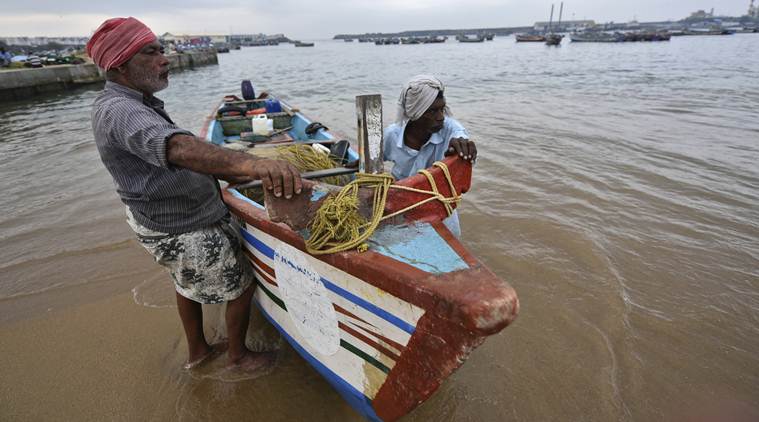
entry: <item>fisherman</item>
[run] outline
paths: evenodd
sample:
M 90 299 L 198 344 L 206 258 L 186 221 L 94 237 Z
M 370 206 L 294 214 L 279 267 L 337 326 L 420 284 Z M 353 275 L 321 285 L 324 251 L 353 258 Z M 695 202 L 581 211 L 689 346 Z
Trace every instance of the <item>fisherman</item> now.
M 104 89 L 95 100 L 92 117 L 95 141 L 103 163 L 112 176 L 118 193 L 126 206 L 127 222 L 135 232 L 138 240 L 153 256 L 157 262 L 168 269 L 173 278 L 179 315 L 187 338 L 189 356 L 185 368 L 190 369 L 223 351 L 224 345 L 210 345 L 204 336 L 202 304 L 226 303 L 227 351 L 228 367 L 253 372 L 272 365 L 274 353 L 255 353 L 245 346 L 254 284 L 253 272 L 243 253 L 238 233 L 230 221 L 230 214 L 221 199 L 217 178 L 231 183 L 258 179 L 276 196 L 292 197 L 303 189 L 299 171 L 287 162 L 264 159 L 214 146 L 175 124 L 164 109 L 163 102 L 153 95 L 168 86 L 169 63 L 155 34 L 139 20 L 131 17 L 107 19 L 95 32 L 85 48 L 95 64 L 105 72 L 106 80 Z
M 469 139 L 469 135 L 465 128 L 452 117 L 444 95 L 444 85 L 437 77 L 426 75 L 417 75 L 407 82 L 401 91 L 397 106 L 396 121 L 384 130 L 384 160 L 394 162 L 391 173 L 395 179 L 401 179 L 416 174 L 419 170 L 431 167 L 434 162 L 440 160 L 445 156 L 457 154 L 464 159 L 474 163 L 477 155 L 476 144 Z M 461 234 L 457 210 L 443 222 L 457 237 Z

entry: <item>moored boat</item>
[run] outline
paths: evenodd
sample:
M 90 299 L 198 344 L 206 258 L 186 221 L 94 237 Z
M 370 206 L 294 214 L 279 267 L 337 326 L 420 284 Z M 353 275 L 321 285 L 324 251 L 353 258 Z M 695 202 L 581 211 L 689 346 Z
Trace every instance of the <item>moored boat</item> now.
M 559 46 L 562 41 L 564 36 L 553 32 L 552 27 L 554 6 L 552 3 L 550 17 L 548 27 L 548 32 L 546 35 L 546 39 L 545 44 L 549 46 Z M 563 1 L 560 8 L 557 28 L 561 28 L 561 20 L 563 9 Z
M 471 43 L 484 42 L 485 38 L 484 36 L 480 35 L 476 35 L 472 37 L 469 36 L 465 34 L 461 34 L 456 37 L 456 38 L 459 42 L 466 43 Z
M 536 34 L 515 34 L 516 42 L 545 42 L 546 40 L 545 36 L 544 35 Z
M 545 44 L 551 46 L 556 46 L 560 45 L 562 41 L 564 36 L 560 34 L 547 34 Z
M 601 43 L 605 43 L 620 42 L 624 41 L 624 37 L 620 34 L 611 34 L 606 32 L 598 31 L 589 31 L 585 32 L 579 33 L 574 33 L 570 34 L 570 40 L 574 43 L 580 42 Z
M 306 42 L 298 41 L 294 41 L 294 46 L 297 47 L 313 47 L 315 43 L 311 42 Z
M 321 184 L 307 183 L 302 193 L 290 201 L 267 196 L 266 201 L 251 199 L 254 195 L 242 188 L 228 187 L 222 190 L 223 199 L 239 224 L 246 253 L 259 279 L 254 299 L 264 315 L 282 334 L 297 352 L 306 360 L 360 413 L 369 420 L 396 420 L 427 399 L 487 336 L 497 333 L 513 321 L 518 311 L 518 300 L 513 289 L 489 270 L 456 239 L 441 221 L 448 213 L 443 202 L 434 200 L 394 218 L 375 232 L 369 240 L 366 252 L 349 251 L 320 255 L 307 254 L 302 233 L 269 217 L 279 207 L 304 212 L 325 197 Z M 216 145 L 270 148 L 274 145 L 319 145 L 334 152 L 339 138 L 280 100 L 271 114 L 275 136 L 253 141 L 244 141 L 251 128 L 251 121 L 245 114 L 274 105 L 275 98 L 242 101 L 234 97 L 226 97 L 205 123 L 201 136 Z M 471 164 L 455 156 L 430 169 L 429 176 L 419 174 L 394 183 L 398 185 L 429 191 L 437 189 L 443 197 L 452 198 L 468 190 L 471 182 Z M 391 188 L 384 209 L 385 215 L 429 198 L 429 194 Z M 340 164 L 360 158 L 354 149 L 338 154 L 338 167 L 326 173 L 350 172 Z

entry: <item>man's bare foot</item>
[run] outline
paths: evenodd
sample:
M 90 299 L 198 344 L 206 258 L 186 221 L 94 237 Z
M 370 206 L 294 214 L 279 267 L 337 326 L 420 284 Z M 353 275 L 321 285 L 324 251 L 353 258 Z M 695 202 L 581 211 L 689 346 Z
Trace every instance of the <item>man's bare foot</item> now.
M 243 356 L 232 361 L 231 357 L 226 369 L 252 374 L 265 372 L 273 366 L 276 360 L 277 352 L 255 352 L 248 350 Z
M 227 348 L 227 343 L 215 343 L 217 344 L 210 345 L 208 350 L 203 354 L 190 360 L 183 365 L 183 369 L 188 370 L 196 368 L 201 365 L 215 358 L 225 352 Z

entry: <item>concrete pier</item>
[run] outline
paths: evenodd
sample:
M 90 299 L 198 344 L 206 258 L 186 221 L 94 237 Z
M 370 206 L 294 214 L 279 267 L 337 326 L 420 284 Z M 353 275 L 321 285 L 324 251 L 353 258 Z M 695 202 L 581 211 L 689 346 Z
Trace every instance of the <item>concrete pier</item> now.
M 30 69 L 32 68 L 5 70 L 0 71 L 0 101 L 4 102 L 18 100 L 41 94 L 69 89 L 86 84 L 99 83 L 104 82 L 104 77 L 94 64 L 84 64 L 80 65 L 59 65 Z M 218 58 L 216 52 L 194 52 L 190 53 L 176 54 L 167 56 L 170 62 L 170 70 L 181 70 L 209 64 L 218 64 Z

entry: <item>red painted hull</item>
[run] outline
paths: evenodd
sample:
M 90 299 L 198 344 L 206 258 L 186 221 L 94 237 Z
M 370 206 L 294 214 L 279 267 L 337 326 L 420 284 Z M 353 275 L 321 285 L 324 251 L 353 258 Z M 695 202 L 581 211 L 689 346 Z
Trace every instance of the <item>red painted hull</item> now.
M 432 227 L 432 231 L 463 264 L 462 269 L 445 272 L 430 272 L 372 249 L 362 253 L 352 251 L 308 257 L 349 275 L 381 291 L 381 295 L 389 295 L 423 311 L 406 343 L 401 349 L 381 384 L 367 403 L 371 408 L 370 412 L 361 411 L 365 416 L 386 421 L 396 420 L 412 410 L 432 395 L 452 372 L 461 366 L 471 352 L 489 336 L 498 333 L 516 318 L 519 308 L 519 301 L 514 290 L 479 261 L 450 232 L 441 221 L 448 215 L 443 205 L 435 200 L 404 214 L 400 223 L 427 224 Z M 259 231 L 298 250 L 306 256 L 304 238 L 285 224 L 272 221 L 266 211 L 241 198 L 237 192 L 228 188 L 222 191 L 223 200 L 234 215 L 249 226 L 252 231 Z M 471 183 L 471 164 L 456 157 L 448 157 L 443 161 L 448 165 L 458 194 L 467 192 Z M 427 198 L 426 194 L 391 189 L 385 208 L 386 213 L 398 210 Z M 432 167 L 431 172 L 439 190 L 445 197 L 452 194 L 443 171 Z M 430 186 L 426 176 L 416 175 L 396 183 L 429 191 Z M 303 192 L 299 200 L 302 207 L 309 204 L 309 192 Z M 253 263 L 259 258 L 251 257 Z M 271 273 L 276 279 L 280 275 Z
M 407 219 L 430 222 L 438 233 L 468 265 L 469 269 L 443 274 L 432 274 L 370 250 L 364 253 L 346 252 L 316 257 L 326 263 L 369 283 L 390 294 L 426 310 L 425 315 L 417 322 L 416 331 L 372 402 L 375 411 L 380 418 L 387 421 L 394 420 L 406 414 L 429 397 L 452 372 L 462 364 L 472 350 L 481 344 L 487 336 L 497 333 L 514 320 L 518 312 L 519 304 L 514 290 L 471 255 L 440 221 L 447 216 L 444 207 L 436 200 L 409 213 Z M 225 190 L 223 194 L 224 200 L 235 215 L 251 225 L 305 252 L 304 239 L 284 224 L 272 222 L 264 211 L 249 204 Z M 471 180 L 471 165 L 459 159 L 448 158 L 455 185 L 460 194 L 467 191 Z M 385 210 L 391 212 L 426 198 L 424 194 L 392 190 Z M 429 183 L 423 175 L 417 175 L 397 183 L 429 190 Z M 433 168 L 432 172 L 440 190 L 446 196 L 451 194 L 441 170 Z M 470 171 L 456 171 L 468 167 Z

